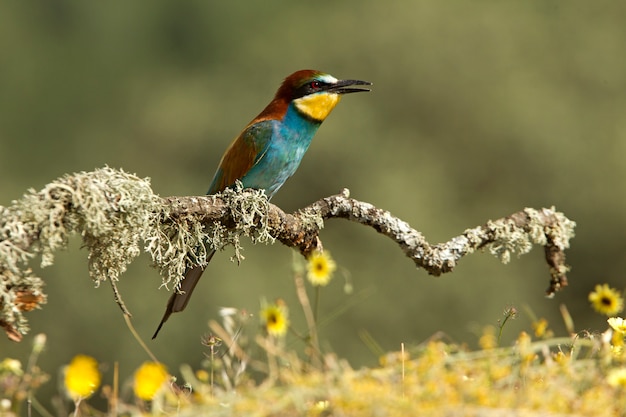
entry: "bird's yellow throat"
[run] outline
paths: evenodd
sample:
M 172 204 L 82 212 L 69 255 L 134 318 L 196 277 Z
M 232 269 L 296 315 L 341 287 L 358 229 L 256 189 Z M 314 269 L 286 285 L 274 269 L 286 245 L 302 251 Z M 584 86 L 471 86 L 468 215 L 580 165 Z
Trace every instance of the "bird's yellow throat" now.
M 318 93 L 316 94 L 308 95 L 294 100 L 295 107 L 304 115 L 314 120 L 321 122 L 325 120 L 325 119 L 339 102 L 341 98 L 339 94 L 331 93 Z

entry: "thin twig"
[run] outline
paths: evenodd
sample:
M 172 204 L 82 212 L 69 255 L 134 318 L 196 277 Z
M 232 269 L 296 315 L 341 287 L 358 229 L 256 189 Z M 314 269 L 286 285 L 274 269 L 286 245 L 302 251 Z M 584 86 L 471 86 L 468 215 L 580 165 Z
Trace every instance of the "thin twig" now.
M 153 362 L 157 363 L 161 363 L 152 352 L 148 347 L 143 340 L 139 335 L 132 324 L 131 319 L 129 315 L 124 314 L 124 318 L 125 322 L 131 333 L 140 345 L 152 360 Z
M 319 346 L 317 327 L 314 314 L 310 303 L 302 273 L 295 271 L 294 274 L 294 281 L 298 298 L 303 310 L 309 331 L 309 344 L 313 351 L 311 355 L 311 361 L 315 360 L 314 366 L 319 367 L 320 363 L 321 352 Z
M 113 291 L 115 301 L 121 309 L 125 318 L 125 320 L 127 316 L 128 318 L 132 317 L 132 315 L 126 306 L 117 287 L 116 280 L 114 279 L 109 279 L 109 281 Z
M 109 406 L 110 412 L 112 416 L 118 416 L 119 392 L 119 362 L 115 360 L 114 364 L 113 377 L 113 388 L 111 396 L 109 399 Z

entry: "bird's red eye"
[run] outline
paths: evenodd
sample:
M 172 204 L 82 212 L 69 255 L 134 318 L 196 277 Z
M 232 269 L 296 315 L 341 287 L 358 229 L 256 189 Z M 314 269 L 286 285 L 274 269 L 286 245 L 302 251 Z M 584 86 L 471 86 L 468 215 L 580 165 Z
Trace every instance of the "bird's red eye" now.
M 319 89 L 321 86 L 321 82 L 317 81 L 312 81 L 310 84 L 311 88 L 315 89 Z

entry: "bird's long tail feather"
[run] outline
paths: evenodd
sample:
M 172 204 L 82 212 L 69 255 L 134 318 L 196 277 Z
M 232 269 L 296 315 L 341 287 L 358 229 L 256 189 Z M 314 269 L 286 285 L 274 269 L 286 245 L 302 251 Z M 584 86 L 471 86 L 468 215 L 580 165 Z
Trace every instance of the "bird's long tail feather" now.
M 183 311 L 187 305 L 194 290 L 204 271 L 205 267 L 198 266 L 185 270 L 184 278 L 181 282 L 179 290 L 173 292 L 168 301 L 165 312 L 159 325 L 151 339 L 156 338 L 163 325 L 168 319 L 172 313 Z M 212 250 L 207 257 L 207 263 L 209 262 L 216 251 Z

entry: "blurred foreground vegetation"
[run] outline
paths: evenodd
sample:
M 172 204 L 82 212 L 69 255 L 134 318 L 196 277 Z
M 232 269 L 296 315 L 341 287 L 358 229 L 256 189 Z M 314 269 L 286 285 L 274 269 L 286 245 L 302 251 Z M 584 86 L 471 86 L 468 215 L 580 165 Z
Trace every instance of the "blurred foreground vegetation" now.
M 302 378 L 348 378 L 347 368 L 374 367 L 383 352 L 396 351 L 400 343 L 462 355 L 466 345 L 474 353 L 483 324 L 494 324 L 507 306 L 527 307 L 554 325 L 555 334 L 570 334 L 561 321 L 560 304 L 566 304 L 579 331 L 604 328 L 601 317 L 589 313 L 587 295 L 599 281 L 623 290 L 626 265 L 626 163 L 626 24 L 626 2 L 616 0 L 439 2 L 402 0 L 322 3 L 260 2 L 141 1 L 115 4 L 64 0 L 1 3 L 0 17 L 0 204 L 7 205 L 30 187 L 37 188 L 64 174 L 108 165 L 151 178 L 154 189 L 163 196 L 204 194 L 223 151 L 240 129 L 262 109 L 283 77 L 297 69 L 311 67 L 342 77 L 373 81 L 373 92 L 365 97 L 346 97 L 318 133 L 299 171 L 272 200 L 288 212 L 347 186 L 359 200 L 369 201 L 408 221 L 431 241 L 444 241 L 463 230 L 527 207 L 555 206 L 578 224 L 569 255 L 571 285 L 551 301 L 542 297 L 548 275 L 540 251 L 504 265 L 478 253 L 463 261 L 452 275 L 434 279 L 415 269 L 393 245 L 362 227 L 329 221 L 321 237 L 338 264 L 337 278 L 329 285 L 320 301 L 320 343 L 325 352 L 335 352 L 341 364 L 329 374 L 303 374 Z M 48 342 L 37 363 L 52 376 L 78 353 L 88 354 L 111 368 L 117 361 L 121 378 L 126 378 L 147 358 L 126 328 L 107 286 L 95 291 L 88 277 L 86 257 L 77 240 L 53 267 L 36 272 L 47 279 L 49 299 L 44 311 L 30 313 L 32 335 L 19 345 L 0 339 L 0 358 L 16 358 L 26 365 L 34 335 L 45 332 Z M 290 275 L 290 252 L 283 247 L 247 246 L 241 267 L 229 263 L 228 256 L 216 256 L 186 313 L 172 317 L 159 338 L 148 345 L 181 381 L 181 363 L 201 370 L 205 351 L 199 343 L 224 306 L 256 312 L 261 298 L 283 298 L 288 305 L 298 305 Z M 140 335 L 148 339 L 160 318 L 169 293 L 158 289 L 161 280 L 145 259 L 132 265 L 119 284 Z M 602 378 L 609 370 L 598 365 L 593 372 L 577 373 L 582 362 L 577 358 L 563 369 L 581 382 L 572 392 L 612 392 Z M 512 346 L 532 321 L 523 314 L 504 329 L 500 346 Z M 310 396 L 304 403 L 329 400 L 337 415 L 345 383 L 327 396 Z M 47 410 L 57 385 L 51 380 L 37 392 Z M 540 353 L 536 370 L 549 374 L 562 370 Z M 389 392 L 401 393 L 396 364 L 387 371 Z M 521 361 L 512 348 L 502 359 L 519 374 Z M 445 344 L 429 348 L 424 342 L 439 331 L 446 334 Z M 268 385 L 267 397 L 281 394 L 285 383 Z M 442 365 L 431 375 L 445 379 L 454 370 Z M 407 369 L 426 359 L 412 350 Z M 294 313 L 291 325 L 302 328 L 306 320 Z M 413 399 L 419 386 L 411 384 L 405 394 Z M 589 361 L 599 364 L 603 354 L 594 351 Z M 517 390 L 514 380 L 505 378 L 504 386 Z M 470 378 L 494 378 L 482 372 Z
M 265 306 L 263 327 L 250 326 L 248 312 L 231 309 L 222 311 L 223 324 L 211 323 L 213 334 L 203 340 L 206 359 L 197 370 L 184 363 L 180 364 L 181 380 L 169 376 L 165 367 L 158 362 L 146 362 L 131 375 L 119 372 L 118 364 L 107 370 L 93 358 L 78 354 L 58 377 L 61 392 L 53 400 L 54 409 L 46 408 L 37 398 L 37 390 L 49 377 L 36 364 L 46 339 L 43 334 L 38 336 L 26 369 L 17 360 L 5 359 L 0 364 L 0 386 L 3 390 L 0 415 L 10 417 L 23 413 L 48 416 L 56 415 L 95 416 L 115 415 L 240 416 L 408 416 L 565 416 L 619 417 L 626 413 L 626 349 L 626 322 L 620 318 L 611 318 L 605 332 L 584 332 L 557 338 L 546 319 L 535 319 L 530 330 L 521 332 L 511 347 L 499 347 L 502 329 L 519 314 L 514 308 L 507 310 L 497 326 L 483 326 L 476 350 L 454 343 L 442 333 L 421 344 L 385 353 L 380 357 L 378 366 L 356 370 L 345 360 L 332 353 L 322 354 L 313 341 L 316 329 L 311 327 L 308 337 L 300 341 L 308 345 L 305 355 L 299 354 L 285 337 L 288 311 L 282 301 L 278 308 Z M 608 304 L 623 305 L 623 297 L 609 287 L 597 286 L 590 299 L 598 295 Z M 567 310 L 563 310 L 566 327 L 573 326 Z M 100 407 L 94 407 L 91 397 L 100 397 Z M 595 309 L 603 311 L 603 303 L 591 302 Z M 311 306 L 304 302 L 301 307 L 306 312 Z M 267 319 L 270 311 L 279 316 Z M 256 346 L 258 355 L 252 356 Z

